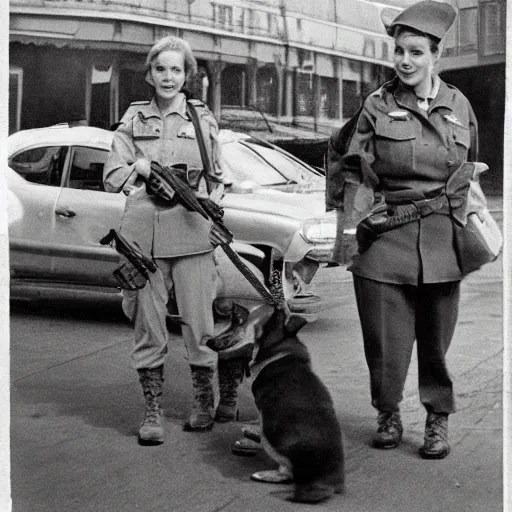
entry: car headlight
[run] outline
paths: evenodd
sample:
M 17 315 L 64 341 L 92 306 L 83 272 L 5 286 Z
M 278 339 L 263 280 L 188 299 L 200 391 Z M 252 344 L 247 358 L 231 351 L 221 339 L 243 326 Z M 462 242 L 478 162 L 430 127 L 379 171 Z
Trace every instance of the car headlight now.
M 320 244 L 333 243 L 336 237 L 336 212 L 332 211 L 320 217 L 314 217 L 303 222 L 300 229 L 301 236 L 307 241 L 314 244 Z

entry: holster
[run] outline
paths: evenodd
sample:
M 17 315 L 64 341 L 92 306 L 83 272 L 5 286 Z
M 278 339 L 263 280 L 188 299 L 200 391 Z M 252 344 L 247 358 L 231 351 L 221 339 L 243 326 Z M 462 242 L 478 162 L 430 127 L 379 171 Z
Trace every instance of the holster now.
M 130 261 L 126 260 L 112 272 L 118 283 L 122 289 L 133 291 L 144 288 L 147 282 L 148 278 L 141 273 Z
M 417 200 L 411 200 L 408 204 L 390 206 L 384 203 L 378 205 L 357 225 L 356 232 L 356 239 L 358 243 L 359 255 L 368 250 L 381 234 L 427 216 L 433 213 L 449 213 L 449 202 L 446 194 L 442 193 L 432 198 Z
M 100 245 L 108 245 L 114 243 L 116 251 L 121 255 L 120 264 L 113 272 L 113 274 L 122 289 L 134 291 L 143 288 L 149 278 L 149 272 L 154 273 L 157 269 L 156 265 L 151 258 L 143 254 L 136 242 L 130 242 L 112 228 L 108 234 L 100 240 Z

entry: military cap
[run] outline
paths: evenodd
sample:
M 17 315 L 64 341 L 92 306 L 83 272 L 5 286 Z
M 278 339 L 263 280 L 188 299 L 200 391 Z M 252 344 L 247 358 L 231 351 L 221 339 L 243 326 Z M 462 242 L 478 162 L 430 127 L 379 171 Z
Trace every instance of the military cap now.
M 382 20 L 389 35 L 393 35 L 394 28 L 399 25 L 411 28 L 431 36 L 438 40 L 441 40 L 453 23 L 456 17 L 456 10 L 449 4 L 431 0 L 424 0 L 412 5 L 404 10 L 393 19 L 391 23 L 387 23 L 384 19 Z

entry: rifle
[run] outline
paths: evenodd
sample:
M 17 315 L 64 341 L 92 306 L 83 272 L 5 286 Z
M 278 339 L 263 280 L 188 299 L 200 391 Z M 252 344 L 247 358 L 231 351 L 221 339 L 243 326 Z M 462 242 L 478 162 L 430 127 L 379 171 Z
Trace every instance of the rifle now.
M 233 239 L 233 235 L 223 223 L 224 210 L 209 198 L 198 198 L 191 187 L 181 178 L 175 169 L 163 166 L 153 161 L 151 165 L 151 172 L 147 182 L 147 190 L 149 194 L 156 195 L 170 204 L 177 201 L 188 210 L 197 212 L 206 219 L 210 219 L 223 234 L 224 241 L 220 245 L 228 257 L 236 267 L 259 293 L 268 304 L 277 306 L 282 302 L 274 296 L 259 280 L 240 258 L 230 245 Z
M 108 245 L 114 242 L 116 251 L 127 259 L 127 262 L 122 262 L 120 266 L 114 270 L 113 274 L 123 289 L 131 290 L 135 290 L 143 288 L 149 278 L 149 272 L 154 273 L 157 269 L 156 264 L 150 258 L 143 254 L 136 242 L 131 243 L 113 229 L 111 229 L 107 235 L 100 240 L 100 245 Z

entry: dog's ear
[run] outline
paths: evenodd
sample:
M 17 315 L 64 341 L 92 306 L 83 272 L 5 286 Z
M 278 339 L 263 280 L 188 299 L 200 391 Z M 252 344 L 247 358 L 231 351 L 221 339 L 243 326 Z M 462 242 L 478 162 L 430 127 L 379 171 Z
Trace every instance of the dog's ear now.
M 304 317 L 295 314 L 291 314 L 287 319 L 285 323 L 285 331 L 287 335 L 291 336 L 295 336 L 300 330 L 303 327 L 308 323 Z

